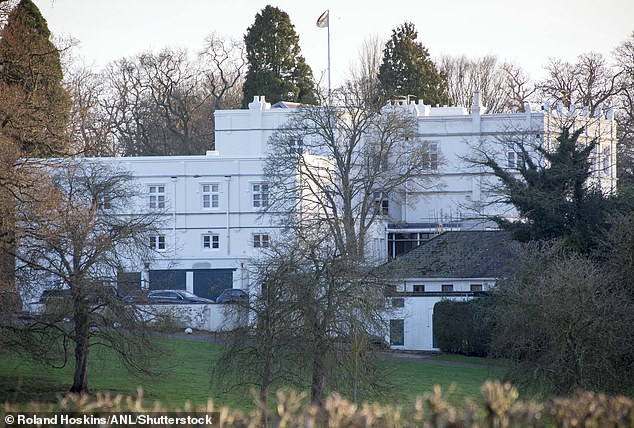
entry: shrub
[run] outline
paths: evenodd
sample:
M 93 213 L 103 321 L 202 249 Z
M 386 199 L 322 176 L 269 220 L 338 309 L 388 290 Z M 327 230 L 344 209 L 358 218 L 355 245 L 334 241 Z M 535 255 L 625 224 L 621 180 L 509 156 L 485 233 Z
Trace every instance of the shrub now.
M 299 393 L 292 390 L 278 391 L 276 411 L 269 421 L 271 426 L 290 427 L 389 427 L 404 426 L 463 427 L 558 426 L 562 427 L 591 426 L 630 427 L 634 425 L 634 401 L 626 397 L 580 392 L 570 398 L 559 398 L 543 403 L 518 401 L 518 390 L 510 384 L 488 381 L 481 387 L 482 397 L 477 403 L 467 402 L 463 407 L 455 407 L 448 403 L 439 386 L 426 396 L 418 398 L 414 406 L 406 408 L 388 405 L 368 404 L 357 405 L 334 394 L 326 399 L 323 406 L 319 408 L 309 404 L 305 393 Z M 181 409 L 167 409 L 159 403 L 146 404 L 141 390 L 136 397 L 113 396 L 100 393 L 93 396 L 69 394 L 58 399 L 57 403 L 30 403 L 27 408 L 6 403 L 0 409 L 0 416 L 21 412 L 45 412 L 86 413 L 96 417 L 113 412 L 153 413 L 156 417 L 162 412 L 182 414 L 193 413 L 216 413 L 218 427 L 255 427 L 260 425 L 260 411 L 258 407 L 249 414 L 226 408 L 216 408 L 210 400 L 205 406 L 194 407 L 186 403 Z
M 491 308 L 491 299 L 486 297 L 467 301 L 458 301 L 444 300 L 437 303 L 434 308 L 433 323 L 433 332 L 438 348 L 445 352 L 461 354 L 472 356 L 487 356 L 490 339 L 489 316 Z
M 634 388 L 634 300 L 611 280 L 611 273 L 583 255 L 562 253 L 555 247 L 533 244 L 526 247 L 521 259 L 523 264 L 517 271 L 516 275 L 501 282 L 496 290 L 495 327 L 491 348 L 493 354 L 513 360 L 513 379 L 517 382 L 522 381 L 545 394 L 571 394 L 577 389 L 630 394 Z

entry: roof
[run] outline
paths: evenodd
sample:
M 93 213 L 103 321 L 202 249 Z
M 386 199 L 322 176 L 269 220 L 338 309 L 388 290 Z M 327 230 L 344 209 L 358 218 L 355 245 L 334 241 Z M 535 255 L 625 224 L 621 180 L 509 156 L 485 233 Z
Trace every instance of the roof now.
M 304 104 L 293 102 L 283 101 L 279 101 L 271 106 L 271 108 L 276 109 L 274 108 L 287 109 L 297 109 L 306 105 Z
M 435 237 L 384 265 L 391 277 L 412 278 L 497 278 L 505 275 L 510 267 L 510 263 L 513 259 L 511 252 L 511 234 L 503 231 L 459 231 L 457 232 L 445 232 Z

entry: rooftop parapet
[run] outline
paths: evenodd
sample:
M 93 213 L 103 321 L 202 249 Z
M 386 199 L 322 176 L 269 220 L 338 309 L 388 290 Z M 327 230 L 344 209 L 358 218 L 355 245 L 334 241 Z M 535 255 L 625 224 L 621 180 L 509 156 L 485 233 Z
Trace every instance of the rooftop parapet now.
M 541 110 L 547 113 L 563 116 L 572 117 L 580 117 L 585 119 L 592 118 L 599 119 L 614 120 L 614 108 L 610 107 L 605 111 L 600 105 L 591 112 L 589 106 L 578 107 L 572 104 L 566 108 L 563 105 L 562 101 L 557 101 L 553 107 L 548 100 L 541 105 Z M 527 108 L 535 108 L 527 103 L 525 105 L 525 112 Z
M 267 110 L 271 109 L 271 104 L 267 102 L 266 103 L 265 96 L 254 96 L 253 102 L 249 103 L 248 106 L 249 110 Z
M 424 104 L 423 100 L 413 101 L 397 100 L 388 102 L 381 110 L 390 110 L 400 109 L 409 111 L 412 114 L 418 117 L 423 116 L 462 116 L 470 114 L 467 109 L 463 107 L 458 107 L 438 106 L 434 107 Z

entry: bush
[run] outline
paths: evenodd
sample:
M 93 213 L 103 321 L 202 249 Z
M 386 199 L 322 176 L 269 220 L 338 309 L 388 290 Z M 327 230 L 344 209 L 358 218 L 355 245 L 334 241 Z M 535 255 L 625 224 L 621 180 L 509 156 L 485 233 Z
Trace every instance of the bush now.
M 579 389 L 616 393 L 631 394 L 634 390 L 634 303 L 630 295 L 614 284 L 610 272 L 583 255 L 562 253 L 556 246 L 550 247 L 543 244 L 527 245 L 521 258 L 523 266 L 519 267 L 515 276 L 502 281 L 497 288 L 494 314 L 495 326 L 491 348 L 493 354 L 513 360 L 513 380 L 523 382 L 546 394 L 570 394 Z
M 278 391 L 276 412 L 269 417 L 270 426 L 293 427 L 382 427 L 395 426 L 474 427 L 545 426 L 580 427 L 591 426 L 630 427 L 634 425 L 634 400 L 621 396 L 614 397 L 586 392 L 578 392 L 574 397 L 556 399 L 543 403 L 518 401 L 518 389 L 507 383 L 487 381 L 481 388 L 482 398 L 476 403 L 467 402 L 463 407 L 455 407 L 447 402 L 440 387 L 436 386 L 432 392 L 423 397 L 419 397 L 415 405 L 408 408 L 365 403 L 361 405 L 354 404 L 334 394 L 327 398 L 321 409 L 309 404 L 306 394 L 288 390 Z M 141 390 L 137 397 L 114 396 L 99 393 L 93 396 L 72 394 L 59 398 L 57 403 L 30 403 L 27 408 L 6 403 L 0 409 L 0 418 L 7 414 L 28 412 L 46 412 L 85 413 L 97 417 L 114 412 L 152 413 L 153 417 L 160 416 L 160 412 L 181 414 L 204 413 L 215 413 L 218 427 L 254 427 L 259 425 L 261 414 L 258 406 L 251 414 L 225 408 L 216 408 L 211 401 L 205 406 L 194 407 L 186 403 L 181 409 L 167 409 L 159 403 L 146 404 Z
M 444 300 L 439 302 L 434 306 L 433 323 L 433 332 L 438 348 L 445 352 L 461 354 L 471 356 L 484 356 L 488 354 L 490 339 L 489 316 L 492 304 L 490 298 L 484 297 L 466 301 L 458 301 Z

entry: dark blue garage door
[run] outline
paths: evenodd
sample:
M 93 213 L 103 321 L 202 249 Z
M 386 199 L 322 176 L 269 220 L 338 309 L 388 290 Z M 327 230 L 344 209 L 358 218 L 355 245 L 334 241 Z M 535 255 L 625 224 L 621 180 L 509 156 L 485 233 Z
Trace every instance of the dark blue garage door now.
M 163 290 L 167 289 L 182 290 L 186 289 L 186 270 L 149 270 L 149 290 Z
M 196 295 L 207 298 L 216 299 L 224 289 L 233 287 L 233 273 L 234 269 L 201 269 L 199 270 L 194 270 L 194 278 L 193 276 L 194 285 L 193 290 Z

